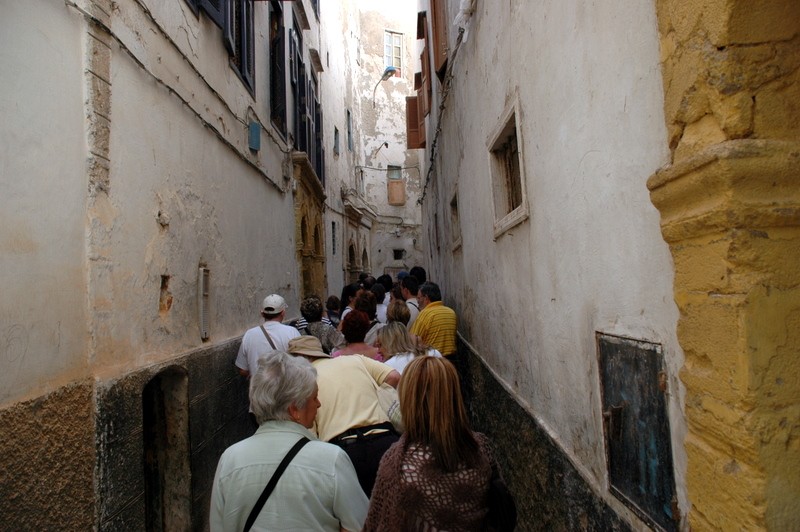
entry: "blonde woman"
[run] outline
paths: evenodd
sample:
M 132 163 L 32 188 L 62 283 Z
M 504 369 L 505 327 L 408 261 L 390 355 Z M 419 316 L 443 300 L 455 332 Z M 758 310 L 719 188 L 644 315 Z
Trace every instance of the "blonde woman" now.
M 390 322 L 378 331 L 375 347 L 379 349 L 384 362 L 402 374 L 406 366 L 417 356 L 424 356 L 428 354 L 432 356 L 442 356 L 439 352 L 434 349 L 428 350 L 424 348 L 410 336 L 406 327 L 400 322 Z
M 471 431 L 461 396 L 458 375 L 454 366 L 444 358 L 421 356 L 410 362 L 401 378 L 398 389 L 402 415 L 406 431 L 382 458 L 372 495 L 364 531 L 392 532 L 426 530 L 479 531 L 487 528 L 488 498 L 493 462 L 486 436 Z

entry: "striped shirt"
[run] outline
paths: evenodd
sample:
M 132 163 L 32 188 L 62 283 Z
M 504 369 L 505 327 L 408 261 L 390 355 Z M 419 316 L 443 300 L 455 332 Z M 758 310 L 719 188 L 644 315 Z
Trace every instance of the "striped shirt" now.
M 428 303 L 421 311 L 411 327 L 410 332 L 420 337 L 424 343 L 425 342 L 446 356 L 455 354 L 457 350 L 456 343 L 457 320 L 455 312 L 440 301 Z

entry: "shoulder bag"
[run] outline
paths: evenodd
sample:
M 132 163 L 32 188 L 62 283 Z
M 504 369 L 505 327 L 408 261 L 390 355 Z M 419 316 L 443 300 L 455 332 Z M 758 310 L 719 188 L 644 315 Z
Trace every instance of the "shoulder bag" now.
M 279 479 L 291 461 L 304 445 L 309 442 L 309 438 L 303 437 L 298 440 L 285 456 L 272 476 L 257 501 L 246 521 L 243 531 L 248 532 L 251 528 L 269 496 L 274 489 Z

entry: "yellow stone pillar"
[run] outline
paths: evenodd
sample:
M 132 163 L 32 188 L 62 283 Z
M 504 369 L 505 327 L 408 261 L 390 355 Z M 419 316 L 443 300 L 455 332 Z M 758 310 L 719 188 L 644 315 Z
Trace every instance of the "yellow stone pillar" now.
M 796 0 L 657 0 L 665 95 L 665 112 L 673 161 L 648 180 L 652 201 L 661 213 L 662 234 L 670 246 L 675 264 L 675 298 L 681 313 L 677 332 L 686 357 L 681 376 L 685 386 L 688 433 L 685 443 L 688 460 L 686 480 L 691 507 L 689 521 L 693 530 L 800 530 L 800 258 L 800 3 Z

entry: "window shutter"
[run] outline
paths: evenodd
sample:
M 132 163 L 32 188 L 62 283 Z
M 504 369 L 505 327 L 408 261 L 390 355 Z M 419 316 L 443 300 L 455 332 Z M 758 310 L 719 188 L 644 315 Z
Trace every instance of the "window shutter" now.
M 217 26 L 221 28 L 224 26 L 224 18 L 223 9 L 228 9 L 226 4 L 235 2 L 235 0 L 197 0 L 200 9 L 204 10 Z
M 286 127 L 286 59 L 285 47 L 286 39 L 283 21 L 283 14 L 280 2 L 272 1 L 270 5 L 271 12 L 270 18 L 272 41 L 270 45 L 270 94 L 271 116 L 272 122 L 285 137 L 287 132 Z
M 243 4 L 242 9 L 242 19 L 241 23 L 242 41 L 242 63 L 241 74 L 249 88 L 254 92 L 255 88 L 254 80 L 255 76 L 254 45 L 254 32 L 253 9 L 253 4 L 252 0 L 242 0 Z
M 434 69 L 440 80 L 442 80 L 446 69 L 447 59 L 447 29 L 446 6 L 445 0 L 431 0 L 430 6 L 431 12 L 433 35 L 432 43 L 433 63 Z
M 406 114 L 407 136 L 407 149 L 415 149 L 420 147 L 418 111 L 418 101 L 417 97 L 406 97 Z
M 223 22 L 223 41 L 226 48 L 230 54 L 235 54 L 236 50 L 235 43 L 235 31 L 234 27 L 235 23 L 235 0 L 229 0 L 225 2 Z
M 419 147 L 423 149 L 426 145 L 425 113 L 423 106 L 424 97 L 423 95 L 424 89 L 420 88 L 417 92 L 418 97 L 417 98 L 417 115 L 418 125 Z

